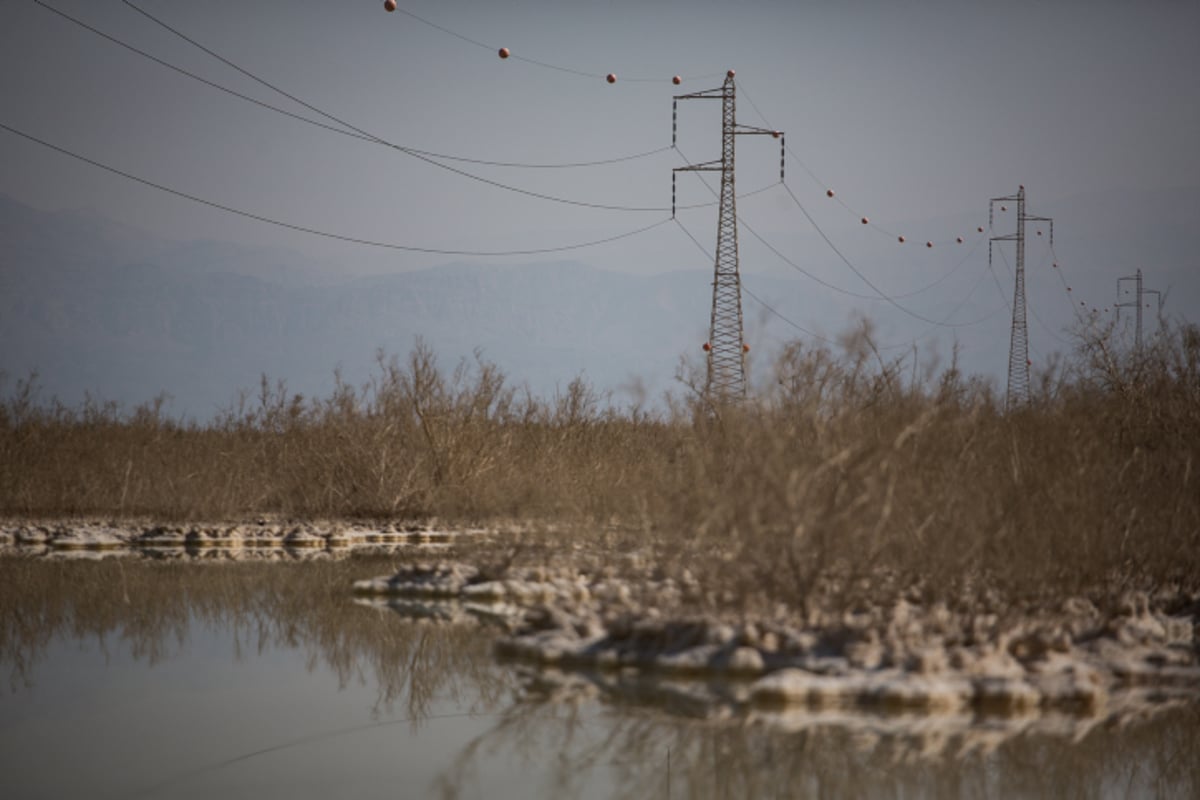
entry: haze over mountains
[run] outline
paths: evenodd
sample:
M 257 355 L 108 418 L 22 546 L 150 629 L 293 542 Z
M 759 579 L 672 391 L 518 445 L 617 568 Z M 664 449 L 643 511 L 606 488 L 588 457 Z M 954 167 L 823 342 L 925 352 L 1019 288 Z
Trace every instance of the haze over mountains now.
M 453 263 L 413 272 L 365 276 L 282 249 L 215 242 L 174 242 L 82 212 L 43 212 L 0 195 L 0 365 L 6 394 L 14 381 L 36 370 L 44 392 L 73 405 L 85 394 L 131 406 L 167 392 L 169 413 L 205 419 L 234 402 L 239 390 L 255 391 L 262 374 L 286 380 L 290 391 L 325 397 L 332 387 L 335 366 L 354 385 L 369 377 L 377 350 L 404 357 L 419 335 L 432 346 L 447 369 L 479 349 L 517 384 L 549 396 L 579 374 L 625 403 L 621 388 L 640 378 L 652 398 L 671 386 L 680 355 L 697 358 L 709 324 L 711 267 L 649 275 L 603 270 L 573 260 L 507 266 Z M 1115 278 L 1145 265 L 1148 286 L 1170 291 L 1167 312 L 1195 321 L 1200 289 L 1190 248 L 1200 210 L 1200 190 L 1181 190 L 1133 199 L 1141 205 L 1126 206 L 1121 194 L 1081 197 L 1055 211 L 1059 250 L 1071 253 L 1074 277 L 1104 303 L 1115 299 Z M 854 309 L 866 306 L 885 337 L 924 327 L 884 303 L 868 304 L 830 293 L 796 273 L 747 273 L 746 286 L 794 322 L 832 337 L 847 327 Z M 951 337 L 958 336 L 964 368 L 999 378 L 1005 371 L 1009 323 L 996 288 L 983 273 L 965 269 L 943 285 L 949 298 L 976 287 L 955 319 L 970 320 L 996 311 L 985 325 L 936 332 L 920 346 L 949 354 Z M 1072 318 L 1055 275 L 1030 263 L 1030 303 L 1041 319 L 1030 319 L 1030 338 L 1039 357 L 1062 348 Z M 743 303 L 758 376 L 780 341 L 804 336 L 748 298 Z M 837 274 L 840 285 L 852 284 L 831 254 L 812 243 L 812 235 L 797 231 L 787 251 L 812 253 L 811 269 Z M 943 305 L 922 310 L 938 319 L 950 310 Z M 1011 293 L 1010 279 L 998 268 L 999 282 Z

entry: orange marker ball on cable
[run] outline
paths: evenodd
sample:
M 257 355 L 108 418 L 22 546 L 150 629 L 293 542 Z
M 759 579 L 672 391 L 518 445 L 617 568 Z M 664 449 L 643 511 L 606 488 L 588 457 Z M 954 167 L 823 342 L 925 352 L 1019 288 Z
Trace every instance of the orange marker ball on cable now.
M 672 83 L 675 85 L 680 85 L 682 81 L 682 80 L 681 76 L 677 75 L 675 75 L 672 79 Z
M 863 218 L 862 216 L 861 222 L 864 226 L 865 225 L 869 224 L 869 218 L 864 216 Z
M 933 247 L 933 245 L 932 241 L 927 241 L 926 245 L 928 249 Z
M 963 237 L 960 236 L 956 238 L 956 242 L 961 245 L 964 241 Z
M 385 0 L 384 7 L 387 12 L 393 12 L 397 9 L 397 4 L 395 0 Z
M 750 351 L 750 347 L 749 344 L 743 344 L 743 348 L 742 348 L 744 353 L 748 353 Z
M 499 49 L 498 54 L 501 59 L 507 59 L 510 55 L 510 51 L 507 47 L 503 47 Z
M 607 82 L 611 84 L 615 83 L 617 79 L 616 73 L 609 73 L 606 77 Z
M 977 232 L 982 233 L 984 230 L 982 226 L 978 226 L 980 227 L 977 227 Z
M 702 349 L 706 352 L 712 351 L 711 350 L 711 345 L 707 342 L 706 342 L 702 345 Z
M 904 236 L 900 235 L 899 237 L 898 235 L 898 241 L 899 243 L 903 243 L 906 241 Z
M 834 190 L 830 189 L 828 189 L 826 193 L 827 197 L 832 198 L 836 195 L 835 194 Z

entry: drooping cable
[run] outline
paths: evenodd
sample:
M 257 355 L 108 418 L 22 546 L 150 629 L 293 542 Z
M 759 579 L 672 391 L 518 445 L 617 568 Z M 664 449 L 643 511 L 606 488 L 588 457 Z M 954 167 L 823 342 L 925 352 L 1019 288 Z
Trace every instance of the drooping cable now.
M 739 276 L 742 291 L 753 299 L 769 312 L 802 333 L 830 344 L 834 344 L 833 341 L 800 325 L 767 303 L 752 292 L 745 285 L 744 277 Z M 673 218 L 680 229 L 706 257 L 711 258 L 712 254 L 699 241 L 678 219 Z
M 895 298 L 884 293 L 869 280 L 841 251 L 812 217 L 787 184 L 781 181 L 780 183 L 806 218 L 826 243 L 853 272 L 874 291 L 876 295 L 869 295 L 848 290 L 830 283 L 808 271 L 790 259 L 760 235 L 739 215 L 737 219 L 739 225 L 785 263 L 821 285 L 848 296 L 871 300 L 882 300 L 892 305 L 906 314 L 928 324 L 944 327 L 967 327 L 979 324 L 991 316 L 982 319 L 959 323 L 934 320 L 911 310 L 896 302 Z M 701 176 L 701 181 L 709 191 L 715 195 L 716 191 Z M 687 164 L 691 163 L 678 147 L 675 148 Z
M 785 143 L 785 151 L 793 160 L 809 177 L 816 184 L 824 189 L 829 197 L 853 217 L 861 220 L 866 227 L 891 239 L 903 242 L 906 238 L 893 231 L 880 225 L 868 215 L 862 214 L 845 202 L 841 195 L 833 192 L 828 183 L 822 181 L 796 153 L 789 144 Z M 739 81 L 739 91 L 766 126 L 772 127 L 770 123 L 746 90 L 743 83 Z
M 925 331 L 914 337 L 891 344 L 880 345 L 875 348 L 882 352 L 906 348 L 933 335 L 940 327 L 949 327 L 947 324 L 974 294 L 987 271 L 981 271 L 968 292 L 952 307 L 939 324 L 929 325 Z M 805 328 L 764 301 L 745 286 L 744 275 L 741 279 L 742 290 L 769 312 L 800 332 L 831 345 L 838 343 L 833 340 Z M 687 236 L 706 257 L 713 258 L 711 254 L 676 217 L 676 222 Z M 992 311 L 965 325 L 978 325 L 995 317 L 1006 306 L 999 306 Z
M 962 323 L 954 323 L 940 322 L 918 313 L 897 302 L 894 298 L 881 290 L 860 270 L 841 251 L 824 232 L 785 182 L 784 188 L 805 217 L 843 263 L 884 301 L 906 314 L 926 323 L 949 327 L 963 327 L 979 323 L 974 322 Z
M 149 180 L 82 155 L 0 122 L 0 128 L 37 144 L 108 172 L 163 192 L 232 214 L 274 226 L 325 238 L 366 246 L 395 250 L 428 254 L 493 257 L 555 253 L 581 249 L 625 239 L 661 226 L 670 221 L 669 217 L 644 227 L 600 239 L 552 247 L 491 251 L 445 249 L 386 242 L 339 234 L 279 220 L 202 198 Z
M 391 148 L 436 167 L 496 188 L 551 202 L 600 210 L 631 212 L 663 212 L 669 210 L 665 207 L 620 205 L 576 200 L 525 189 L 477 175 L 441 162 L 436 157 L 390 141 L 357 127 L 302 100 L 257 77 L 204 47 L 175 29 L 149 16 L 168 30 L 268 87 L 295 101 L 343 127 L 345 130 L 314 121 L 225 88 L 152 56 L 117 39 L 39 0 L 33 0 L 36 4 L 84 28 L 151 60 L 227 93 L 298 120 L 307 122 L 328 130 L 349 135 Z M 132 4 L 126 3 L 142 13 L 147 14 Z
M 493 52 L 498 52 L 498 48 L 462 34 L 451 29 L 426 19 L 408 10 L 397 6 L 396 11 L 424 25 L 477 47 Z M 510 52 L 504 57 L 543 68 L 580 77 L 592 79 L 607 79 L 608 73 L 594 73 L 538 60 Z M 619 79 L 625 82 L 648 83 L 675 82 L 675 76 L 649 77 L 623 77 Z M 689 76 L 679 76 L 679 81 L 701 80 L 720 77 L 725 73 L 712 73 L 707 75 Z
M 495 161 L 433 152 L 389 142 L 359 129 L 302 101 L 297 101 L 345 127 L 338 127 L 303 116 L 226 87 L 150 54 L 94 27 L 40 0 L 34 0 L 35 4 L 86 30 L 153 62 L 229 95 L 296 120 L 336 133 L 396 150 L 455 173 L 496 187 L 544 200 L 603 210 L 665 212 L 667 207 L 636 207 L 584 202 L 531 191 L 478 176 L 432 160 L 439 159 L 491 166 L 537 169 L 550 169 L 607 165 L 657 155 L 673 148 L 668 146 L 640 153 L 597 160 L 541 164 L 506 161 Z M 679 206 L 679 210 L 713 206 L 716 202 Z M 774 183 L 738 197 L 749 197 L 772 188 Z M 191 42 L 192 41 L 169 26 L 164 27 Z M 265 86 L 276 89 L 272 84 L 259 80 Z
M 458 156 L 389 143 L 323 111 L 319 108 L 269 82 L 209 48 L 163 20 L 153 15 L 130 0 L 121 0 L 124 4 L 154 23 L 215 59 L 263 86 L 322 116 L 334 121 L 365 138 L 409 152 L 439 159 L 489 166 L 540 169 L 563 169 L 606 165 L 643 158 L 667 151 L 671 148 L 667 146 L 643 152 L 617 157 L 597 160 L 557 163 L 532 163 L 490 160 L 471 157 Z M 417 17 L 402 9 L 396 9 L 421 21 Z M 480 44 L 464 37 L 458 37 L 475 44 Z

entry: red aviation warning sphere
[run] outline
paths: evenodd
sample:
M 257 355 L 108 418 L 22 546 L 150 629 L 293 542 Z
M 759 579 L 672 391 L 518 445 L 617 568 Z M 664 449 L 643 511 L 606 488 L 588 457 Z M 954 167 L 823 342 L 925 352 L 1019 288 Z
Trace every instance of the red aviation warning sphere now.
M 711 345 L 707 342 L 706 342 L 702 345 L 702 349 L 706 352 L 709 352 L 711 349 Z
M 394 12 L 397 7 L 397 3 L 393 0 L 385 0 L 384 7 L 387 12 Z
M 675 85 L 680 85 L 682 81 L 681 75 L 674 75 L 671 82 Z
M 835 194 L 834 190 L 830 189 L 828 189 L 826 193 L 827 197 L 832 198 L 836 195 Z
M 1036 233 L 1037 236 L 1042 236 L 1043 234 L 1041 230 L 1037 230 Z
M 510 51 L 507 47 L 503 47 L 499 49 L 498 54 L 501 59 L 507 59 L 510 55 Z
M 1052 265 L 1053 268 L 1058 268 L 1058 266 L 1057 262 L 1053 262 Z
M 927 241 L 926 245 L 928 249 L 933 247 L 933 245 L 932 241 Z
M 731 69 L 727 71 L 727 78 L 731 79 L 735 77 L 735 71 Z
M 1008 211 L 1007 210 L 1007 206 L 1006 205 L 1002 205 L 1001 207 L 1001 211 L 1004 212 Z
M 1032 361 L 1031 359 L 1027 359 L 1027 366 L 1031 366 L 1032 365 Z
M 959 236 L 960 237 L 956 237 L 956 242 L 961 245 L 964 241 L 963 237 Z
M 749 344 L 743 344 L 742 348 L 744 353 L 748 353 L 750 351 L 750 347 Z
M 865 217 L 862 217 L 861 222 L 864 226 L 865 225 L 869 224 L 869 218 Z
M 982 233 L 984 230 L 982 226 L 978 226 L 977 228 L 977 232 Z
M 905 238 L 903 235 L 899 235 L 901 236 L 898 236 L 898 241 L 899 243 L 903 243 L 905 242 Z
M 617 78 L 616 73 L 609 73 L 606 77 L 607 82 L 611 84 L 616 82 Z

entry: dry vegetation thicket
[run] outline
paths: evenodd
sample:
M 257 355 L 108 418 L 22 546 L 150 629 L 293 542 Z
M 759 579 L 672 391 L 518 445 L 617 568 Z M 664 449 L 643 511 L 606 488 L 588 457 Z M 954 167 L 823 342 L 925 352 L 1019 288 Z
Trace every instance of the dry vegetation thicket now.
M 715 408 L 696 390 L 668 398 L 665 411 L 616 406 L 579 379 L 547 401 L 509 384 L 495 366 L 477 357 L 447 373 L 420 342 L 405 361 L 380 355 L 375 376 L 361 388 L 340 380 L 329 398 L 307 400 L 264 378 L 259 392 L 205 424 L 170 419 L 160 400 L 129 412 L 90 401 L 75 409 L 38 401 L 35 379 L 18 382 L 0 407 L 0 515 L 146 517 L 178 520 L 236 518 L 267 513 L 306 518 L 438 519 L 452 523 L 546 522 L 605 537 L 610 545 L 647 545 L 667 570 L 688 568 L 706 584 L 727 587 L 729 597 L 802 602 L 818 585 L 853 594 L 903 589 L 937 595 L 1036 599 L 1045 593 L 1082 592 L 1114 597 L 1124 588 L 1197 591 L 1200 571 L 1200 328 L 1167 325 L 1140 353 L 1120 346 L 1112 328 L 1082 328 L 1074 358 L 1036 375 L 1030 405 L 1009 414 L 988 382 L 961 374 L 954 362 L 941 371 L 915 357 L 885 360 L 873 346 L 868 326 L 844 337 L 840 352 L 796 343 L 786 349 L 748 402 Z

